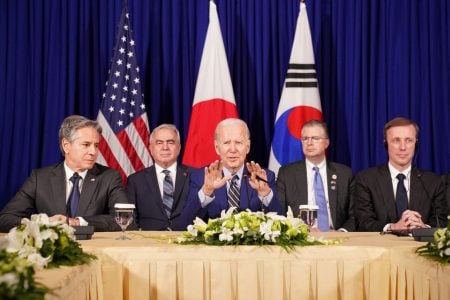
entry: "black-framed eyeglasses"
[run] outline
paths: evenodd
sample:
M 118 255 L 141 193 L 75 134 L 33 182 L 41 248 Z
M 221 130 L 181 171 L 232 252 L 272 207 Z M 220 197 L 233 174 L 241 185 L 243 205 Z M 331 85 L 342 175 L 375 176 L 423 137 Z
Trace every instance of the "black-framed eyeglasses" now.
M 320 140 L 329 139 L 325 137 L 313 136 L 309 137 L 307 136 L 302 136 L 301 139 L 302 142 L 309 142 L 310 140 L 314 143 L 318 143 Z

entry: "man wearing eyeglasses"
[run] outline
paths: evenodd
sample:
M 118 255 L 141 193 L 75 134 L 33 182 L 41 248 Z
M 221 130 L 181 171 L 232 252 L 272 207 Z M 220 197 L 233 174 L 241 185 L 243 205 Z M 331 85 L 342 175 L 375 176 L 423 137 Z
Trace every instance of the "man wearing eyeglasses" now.
M 444 184 L 439 176 L 433 173 L 420 170 L 412 165 L 413 158 L 418 148 L 418 140 L 419 126 L 414 122 L 406 118 L 398 117 L 386 123 L 384 127 L 384 145 L 388 153 L 388 163 L 363 171 L 356 175 L 351 189 L 352 199 L 354 203 L 356 224 L 359 231 L 382 231 L 386 232 L 428 227 L 444 227 L 447 223 L 446 218 L 448 211 L 445 199 L 445 189 Z
M 352 176 L 352 172 L 350 168 L 344 165 L 326 160 L 326 150 L 330 144 L 328 128 L 325 122 L 314 120 L 306 122 L 302 127 L 301 132 L 302 149 L 306 160 L 298 161 L 281 167 L 278 174 L 277 185 L 278 195 L 281 203 L 286 211 L 290 206 L 295 216 L 299 215 L 299 205 L 318 205 L 318 225 L 316 230 L 321 231 L 337 230 L 346 231 L 354 231 L 355 227 L 350 202 L 349 189 Z

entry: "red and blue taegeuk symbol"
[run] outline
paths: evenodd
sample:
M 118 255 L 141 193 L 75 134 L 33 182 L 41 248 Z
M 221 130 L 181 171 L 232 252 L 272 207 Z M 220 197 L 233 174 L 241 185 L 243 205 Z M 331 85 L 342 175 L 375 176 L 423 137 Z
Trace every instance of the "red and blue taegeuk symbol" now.
M 288 163 L 303 159 L 304 157 L 301 148 L 301 129 L 304 123 L 312 119 L 323 120 L 322 112 L 316 108 L 309 106 L 296 106 L 289 109 L 282 114 L 275 123 L 274 132 L 274 136 L 272 144 L 272 147 L 274 155 L 277 160 L 282 166 Z

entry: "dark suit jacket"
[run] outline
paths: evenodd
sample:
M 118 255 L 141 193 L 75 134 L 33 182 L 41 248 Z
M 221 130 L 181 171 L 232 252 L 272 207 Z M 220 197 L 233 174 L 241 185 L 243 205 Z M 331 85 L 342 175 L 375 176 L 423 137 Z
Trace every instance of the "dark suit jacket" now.
M 161 193 L 158 184 L 156 170 L 154 165 L 129 176 L 126 190 L 129 201 L 136 204 L 136 221 L 139 227 L 144 230 L 166 230 L 169 228 L 172 230 L 183 230 L 187 228 L 178 228 L 178 219 L 184 206 L 189 186 L 189 170 L 186 166 L 178 164 L 177 168 L 174 192 L 174 200 L 172 213 L 169 219 L 163 207 Z
M 222 210 L 227 210 L 229 207 L 227 195 L 227 185 L 225 185 L 221 188 L 214 191 L 215 199 L 204 208 L 201 207 L 200 200 L 198 196 L 198 193 L 204 183 L 204 169 L 200 169 L 190 174 L 190 180 L 188 197 L 180 219 L 182 228 L 186 228 L 190 224 L 192 224 L 195 217 L 199 217 L 206 221 L 210 218 L 215 218 L 219 217 Z M 267 176 L 271 190 L 272 188 L 273 197 L 269 206 L 267 207 L 263 205 L 256 190 L 252 188 L 248 182 L 248 175 L 241 179 L 240 202 L 239 212 L 248 209 L 252 211 L 276 212 L 279 214 L 284 214 L 276 193 L 275 176 L 273 172 L 266 169 Z M 245 167 L 243 174 L 248 172 Z
M 0 232 L 6 232 L 20 224 L 21 219 L 25 217 L 28 218 L 33 214 L 40 213 L 46 213 L 49 217 L 58 214 L 66 215 L 67 210 L 66 201 L 66 189 L 64 163 L 60 163 L 43 168 L 34 170 L 21 188 L 0 213 Z M 77 210 L 76 216 L 83 217 L 89 224 L 94 226 L 96 231 L 111 231 L 120 230 L 120 227 L 115 223 L 114 212 L 114 207 L 115 203 L 127 203 L 127 201 L 119 173 L 113 169 L 97 164 L 95 164 L 87 173 L 83 183 L 79 203 Z
M 352 172 L 350 168 L 344 165 L 327 161 L 327 178 L 328 194 L 331 216 L 333 223 L 335 229 L 344 228 L 349 231 L 355 231 L 355 225 L 352 206 L 350 202 L 350 185 L 352 177 Z M 307 173 L 305 160 L 303 160 L 280 167 L 277 180 L 278 196 L 285 211 L 291 206 L 294 216 L 299 216 L 299 205 L 308 205 Z
M 450 171 L 446 176 L 446 180 L 444 174 L 444 179 L 443 179 L 446 183 L 446 193 L 447 203 L 449 211 L 448 210 L 448 215 L 450 215 Z
M 385 225 L 389 223 L 396 223 L 397 221 L 395 200 L 390 172 L 387 163 L 376 167 L 365 170 L 356 175 L 351 188 L 352 201 L 354 201 L 356 223 L 358 231 L 382 231 Z M 410 196 L 408 209 L 416 211 L 421 214 L 423 222 L 433 227 L 439 226 L 442 227 L 447 224 L 447 216 L 448 208 L 444 197 L 445 193 L 444 184 L 439 176 L 433 173 L 422 171 L 416 168 L 412 168 L 410 179 Z

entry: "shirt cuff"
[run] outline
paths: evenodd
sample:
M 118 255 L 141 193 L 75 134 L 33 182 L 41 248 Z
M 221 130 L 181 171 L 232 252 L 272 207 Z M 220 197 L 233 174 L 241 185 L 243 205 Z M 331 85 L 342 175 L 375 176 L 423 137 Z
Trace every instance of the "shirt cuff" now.
M 270 204 L 272 200 L 273 196 L 274 195 L 272 190 L 270 190 L 269 194 L 263 197 L 258 195 L 258 197 L 265 206 L 268 207 Z
M 198 193 L 198 195 L 200 202 L 202 208 L 203 208 L 212 202 L 215 198 L 214 193 L 212 197 L 205 195 L 202 189 L 200 189 Z
M 88 226 L 88 223 L 84 218 L 80 217 L 76 217 L 77 220 L 78 218 L 80 226 Z

